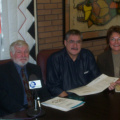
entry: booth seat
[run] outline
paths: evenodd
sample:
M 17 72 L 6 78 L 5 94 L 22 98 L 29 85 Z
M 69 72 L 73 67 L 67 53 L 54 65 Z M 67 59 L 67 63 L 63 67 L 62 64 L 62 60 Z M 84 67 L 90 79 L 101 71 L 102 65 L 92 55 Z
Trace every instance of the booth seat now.
M 46 82 L 46 72 L 47 60 L 49 56 L 53 53 L 58 51 L 62 49 L 49 49 L 47 50 L 43 50 L 39 51 L 38 55 L 37 56 L 37 66 L 38 64 L 41 68 L 42 76 L 45 84 Z M 4 60 L 0 60 L 0 65 L 8 62 L 12 60 L 11 59 L 8 59 Z
M 6 59 L 4 60 L 0 60 L 0 65 L 3 64 L 7 63 L 8 62 L 12 60 L 10 59 Z
M 49 49 L 47 50 L 42 50 L 38 53 L 37 58 L 37 63 L 41 68 L 42 75 L 45 85 L 46 83 L 46 70 L 47 60 L 50 55 L 55 52 L 59 51 L 61 49 Z

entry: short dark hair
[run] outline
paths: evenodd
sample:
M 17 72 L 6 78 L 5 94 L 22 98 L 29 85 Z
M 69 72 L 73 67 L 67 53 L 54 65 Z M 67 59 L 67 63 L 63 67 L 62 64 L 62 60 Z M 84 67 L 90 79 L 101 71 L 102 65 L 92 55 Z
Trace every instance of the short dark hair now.
M 83 39 L 83 37 L 80 31 L 75 29 L 72 29 L 70 30 L 66 33 L 65 38 L 64 40 L 68 40 L 69 36 L 72 35 L 79 35 L 82 41 Z
M 112 26 L 108 29 L 107 34 L 107 44 L 109 44 L 109 40 L 111 35 L 113 35 L 111 34 L 115 32 L 119 34 L 120 34 L 120 26 L 118 25 L 114 26 Z

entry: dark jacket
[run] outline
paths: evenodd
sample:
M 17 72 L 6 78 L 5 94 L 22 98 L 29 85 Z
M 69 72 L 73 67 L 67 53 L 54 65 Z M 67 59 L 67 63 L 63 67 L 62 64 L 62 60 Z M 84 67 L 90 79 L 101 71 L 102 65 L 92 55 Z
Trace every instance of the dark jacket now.
M 24 106 L 23 104 L 24 102 L 24 92 L 22 83 L 19 75 L 13 62 L 12 61 L 0 66 L 0 116 L 1 116 L 15 112 L 19 111 L 20 110 L 25 107 Z M 42 84 L 42 88 L 39 89 L 38 92 L 39 95 L 41 100 L 42 101 L 46 100 L 50 98 L 50 95 L 47 90 L 46 87 L 43 82 L 42 77 L 41 70 L 39 66 L 29 63 L 26 66 L 27 73 L 28 75 L 28 79 L 30 75 L 34 74 L 36 75 L 38 79 L 40 79 Z
M 56 96 L 65 91 L 82 86 L 86 85 L 87 84 L 100 75 L 100 73 L 96 64 L 96 62 L 93 55 L 89 50 L 85 49 L 81 49 L 81 50 L 76 60 L 74 61 L 71 59 L 67 52 L 65 48 L 60 51 L 50 56 L 47 62 L 47 79 L 46 83 L 47 87 L 50 92 L 52 96 Z
M 108 50 L 103 53 L 99 55 L 98 54 L 97 63 L 99 68 L 101 72 L 109 76 L 114 77 L 114 68 L 112 54 L 111 50 Z

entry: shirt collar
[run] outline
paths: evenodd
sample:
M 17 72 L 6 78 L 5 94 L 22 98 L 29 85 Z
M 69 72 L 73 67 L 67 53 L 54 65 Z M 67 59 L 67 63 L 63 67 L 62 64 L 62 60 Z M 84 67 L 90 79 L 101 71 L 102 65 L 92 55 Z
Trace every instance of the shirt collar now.
M 14 63 L 16 68 L 19 74 L 20 72 L 21 74 L 21 69 L 22 67 L 15 63 Z M 26 72 L 26 66 L 27 65 L 23 66 Z

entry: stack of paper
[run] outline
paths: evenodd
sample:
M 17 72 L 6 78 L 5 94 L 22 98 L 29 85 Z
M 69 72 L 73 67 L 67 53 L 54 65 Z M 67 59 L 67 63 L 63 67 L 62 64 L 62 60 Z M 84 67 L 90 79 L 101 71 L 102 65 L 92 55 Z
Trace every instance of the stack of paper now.
M 68 92 L 76 93 L 76 94 L 80 96 L 93 94 L 102 92 L 104 90 L 110 86 L 110 82 L 111 83 L 116 81 L 120 78 L 110 77 L 104 74 L 101 75 L 85 86 L 76 88 L 71 90 L 68 90 Z
M 75 100 L 70 99 L 66 98 L 56 97 L 54 98 L 41 103 L 42 105 L 50 107 L 64 111 L 68 111 L 76 108 L 81 106 L 86 102 Z

